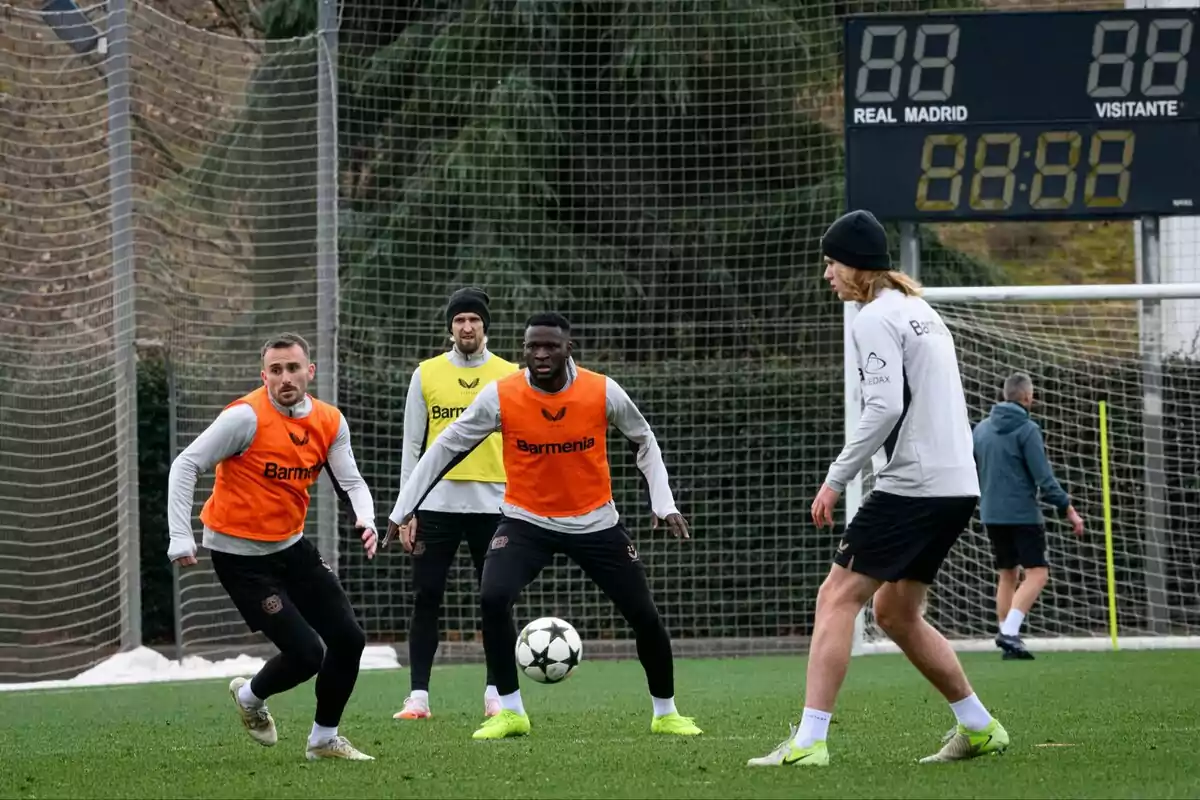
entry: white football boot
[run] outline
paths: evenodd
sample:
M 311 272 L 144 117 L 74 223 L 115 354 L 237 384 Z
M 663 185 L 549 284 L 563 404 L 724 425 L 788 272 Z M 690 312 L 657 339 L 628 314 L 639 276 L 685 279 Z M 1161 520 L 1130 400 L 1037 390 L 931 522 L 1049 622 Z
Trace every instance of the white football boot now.
M 255 741 L 264 746 L 274 746 L 277 742 L 277 732 L 275 723 L 265 704 L 256 708 L 243 705 L 237 696 L 242 686 L 249 682 L 247 678 L 238 677 L 233 679 L 229 685 L 230 693 L 241 720 L 248 733 Z

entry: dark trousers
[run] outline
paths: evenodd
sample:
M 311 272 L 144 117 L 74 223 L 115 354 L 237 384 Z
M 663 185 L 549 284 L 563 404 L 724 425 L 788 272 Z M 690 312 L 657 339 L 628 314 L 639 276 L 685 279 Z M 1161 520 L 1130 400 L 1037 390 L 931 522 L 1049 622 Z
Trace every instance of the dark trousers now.
M 573 560 L 613 603 L 634 631 L 638 656 L 646 675 L 651 697 L 666 699 L 674 696 L 673 661 L 670 638 L 651 595 L 644 567 L 633 543 L 621 524 L 600 532 L 583 534 L 557 533 L 523 521 L 504 518 L 497 529 L 487 555 L 482 577 L 481 600 L 485 654 L 499 694 L 510 694 L 519 688 L 514 652 L 518 633 L 512 617 L 512 609 L 521 592 L 559 552 Z
M 235 555 L 214 551 L 210 554 L 216 575 L 252 631 L 261 631 L 279 650 L 251 680 L 251 691 L 262 700 L 288 690 L 317 675 L 315 723 L 327 727 L 337 727 L 355 685 L 366 638 L 340 582 L 308 539 L 303 538 L 281 552 L 258 556 Z
M 465 539 L 475 569 L 476 581 L 480 580 L 489 543 L 500 519 L 498 515 L 436 512 L 423 511 L 417 513 L 417 530 L 412 559 L 412 576 L 414 592 L 414 605 L 409 637 L 410 680 L 412 690 L 428 690 L 432 665 L 439 645 L 439 621 L 449 570 L 455 559 L 461 542 Z M 486 678 L 488 686 L 493 684 L 490 668 Z

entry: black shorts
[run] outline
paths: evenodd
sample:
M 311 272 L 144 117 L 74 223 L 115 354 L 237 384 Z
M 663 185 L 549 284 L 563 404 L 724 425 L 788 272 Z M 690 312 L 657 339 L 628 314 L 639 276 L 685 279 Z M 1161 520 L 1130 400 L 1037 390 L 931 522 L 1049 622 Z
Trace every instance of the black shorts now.
M 582 568 L 585 573 L 607 593 L 646 585 L 645 569 L 635 546 L 623 525 L 619 523 L 605 530 L 583 534 L 570 534 L 549 530 L 523 520 L 504 518 L 496 529 L 488 550 L 487 563 L 503 564 L 506 577 L 522 586 L 526 585 L 561 552 Z
M 1001 570 L 1015 569 L 1019 566 L 1025 568 L 1047 567 L 1045 527 L 1039 524 L 988 524 L 985 528 L 992 547 L 996 569 Z
M 315 629 L 324 630 L 327 626 L 322 622 L 354 620 L 352 607 L 337 577 L 324 561 L 316 547 L 303 536 L 299 541 L 284 550 L 264 555 L 240 555 L 211 551 L 212 564 L 218 578 L 252 632 L 261 631 L 268 627 L 273 618 L 290 605 Z
M 480 571 L 490 541 L 501 519 L 500 514 L 416 511 L 417 531 L 412 553 L 415 562 L 426 561 L 448 569 L 456 556 L 461 542 L 465 540 L 472 558 Z
M 969 523 L 977 504 L 976 497 L 911 497 L 875 491 L 870 493 L 847 527 L 833 560 L 846 569 L 886 582 L 913 580 L 932 585 L 945 558 Z

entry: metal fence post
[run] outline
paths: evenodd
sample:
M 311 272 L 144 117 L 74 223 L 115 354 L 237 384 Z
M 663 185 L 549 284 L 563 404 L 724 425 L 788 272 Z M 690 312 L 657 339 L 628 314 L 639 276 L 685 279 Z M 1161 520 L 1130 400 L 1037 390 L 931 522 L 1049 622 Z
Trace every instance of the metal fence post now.
M 120 580 L 123 605 L 121 628 L 121 650 L 133 649 L 142 645 L 137 405 L 136 296 L 132 172 L 131 78 L 126 0 L 109 0 L 107 33 L 100 41 L 100 55 L 104 55 L 108 97 L 107 110 L 113 279 L 112 297 L 116 380 L 115 394 L 118 524 L 121 559 Z
M 317 396 L 326 402 L 336 404 L 338 382 L 337 334 L 339 300 L 337 222 L 337 103 L 336 80 L 338 17 L 337 0 L 318 0 L 318 19 L 317 170 L 317 241 L 316 246 L 317 294 Z M 338 573 L 338 523 L 337 500 L 327 476 L 318 486 L 317 519 L 317 543 L 332 571 Z

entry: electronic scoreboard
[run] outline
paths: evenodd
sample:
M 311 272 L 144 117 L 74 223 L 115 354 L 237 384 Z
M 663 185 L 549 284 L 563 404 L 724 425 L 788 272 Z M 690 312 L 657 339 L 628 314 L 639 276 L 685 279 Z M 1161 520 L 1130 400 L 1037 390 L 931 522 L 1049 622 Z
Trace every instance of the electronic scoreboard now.
M 847 206 L 871 210 L 880 219 L 909 221 L 1048 220 L 1200 214 L 1200 73 L 1189 70 L 1199 9 L 1159 9 L 1098 12 L 983 13 L 857 16 L 846 20 L 844 92 Z

